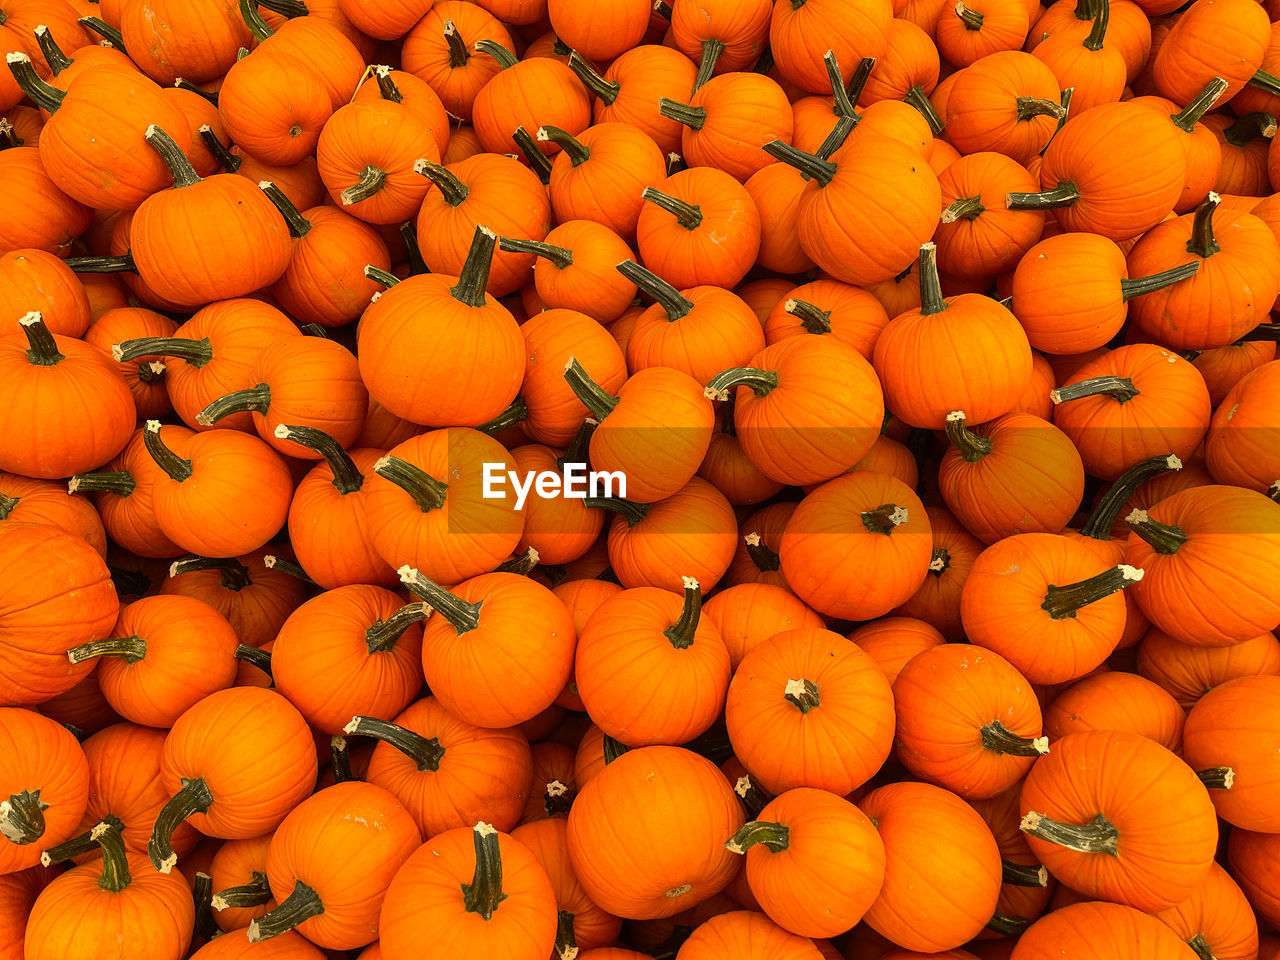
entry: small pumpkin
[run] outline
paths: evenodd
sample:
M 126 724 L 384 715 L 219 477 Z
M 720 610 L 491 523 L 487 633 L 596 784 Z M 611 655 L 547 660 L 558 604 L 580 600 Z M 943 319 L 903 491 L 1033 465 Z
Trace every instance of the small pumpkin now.
M 1092 730 L 1117 730 L 1139 733 L 1177 753 L 1182 753 L 1183 729 L 1186 716 L 1177 701 L 1160 686 L 1136 674 L 1115 670 L 1081 678 L 1057 694 L 1045 709 L 1045 731 L 1054 740 L 1071 733 Z
M 0 866 L 0 873 L 7 874 L 39 864 L 41 850 L 62 843 L 76 832 L 87 804 L 90 773 L 87 759 L 76 738 L 57 722 L 32 711 L 16 707 L 2 707 L 0 711 L 0 730 L 7 745 L 0 771 Z
M 1010 956 L 1015 960 L 1048 960 L 1069 951 L 1108 950 L 1115 956 L 1140 956 L 1154 960 L 1173 960 L 1187 957 L 1187 944 L 1167 926 L 1149 914 L 1117 903 L 1085 901 L 1071 904 L 1046 915 L 1027 928 Z
M 1202 696 L 1222 683 L 1241 677 L 1280 675 L 1280 641 L 1270 632 L 1228 647 L 1204 647 L 1182 643 L 1153 626 L 1146 633 L 1137 649 L 1136 672 L 1156 683 L 1172 695 L 1183 709 L 1191 709 Z

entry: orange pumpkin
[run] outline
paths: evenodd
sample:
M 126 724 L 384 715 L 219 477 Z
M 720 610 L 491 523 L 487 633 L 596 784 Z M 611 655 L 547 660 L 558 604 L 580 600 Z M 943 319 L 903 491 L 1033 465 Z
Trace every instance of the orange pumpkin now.
M 1107 951 L 1101 955 L 1119 957 L 1140 956 L 1147 960 L 1186 960 L 1189 947 L 1169 927 L 1147 913 L 1117 903 L 1097 902 L 1076 902 L 1046 915 L 1027 928 L 1010 956 L 1015 960 L 1047 960 L 1095 951 Z
M 1196 951 L 1206 950 L 1221 958 L 1251 956 L 1256 952 L 1258 943 L 1258 923 L 1243 892 L 1227 871 L 1215 862 L 1203 884 L 1185 901 L 1157 914 L 1158 918 L 1175 931 L 1179 937 Z
M 1280 641 L 1270 632 L 1228 647 L 1203 647 L 1181 643 L 1153 626 L 1148 630 L 1137 649 L 1136 672 L 1156 683 L 1172 695 L 1184 709 L 1191 709 L 1201 697 L 1222 683 L 1241 677 L 1268 676 L 1280 675 Z
M 944 110 L 939 110 L 945 121 L 946 136 L 955 148 L 965 154 L 986 151 L 1001 153 L 1022 164 L 1027 165 L 1044 150 L 1068 111 L 1059 100 L 1059 83 L 1048 66 L 1030 54 L 1009 50 L 989 54 L 955 74 Z
M 926 511 L 930 521 L 933 548 L 927 574 L 916 592 L 893 612 L 899 615 L 917 618 L 932 625 L 950 642 L 955 642 L 963 636 L 960 607 L 963 585 L 975 561 L 985 546 L 941 506 L 927 506 Z
M 1115 730 L 1139 733 L 1177 753 L 1182 753 L 1184 713 L 1176 700 L 1160 686 L 1135 674 L 1115 670 L 1081 678 L 1054 696 L 1045 711 L 1045 731 L 1054 740 L 1071 733 L 1093 730 Z
M 0 831 L 0 874 L 12 873 L 40 864 L 42 849 L 60 844 L 76 833 L 86 806 L 91 777 L 87 760 L 76 738 L 57 722 L 28 710 L 4 706 L 0 711 L 0 725 L 7 749 L 0 767 Z

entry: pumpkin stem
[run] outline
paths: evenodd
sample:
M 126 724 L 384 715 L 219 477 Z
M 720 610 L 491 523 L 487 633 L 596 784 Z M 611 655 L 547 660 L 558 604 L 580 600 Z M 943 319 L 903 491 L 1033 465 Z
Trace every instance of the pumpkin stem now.
M 317 428 L 299 425 L 278 424 L 274 430 L 274 437 L 296 443 L 320 454 L 331 470 L 333 486 L 343 495 L 360 491 L 365 479 L 350 456 L 334 438 Z
M 211 343 L 207 337 L 200 340 L 172 337 L 148 337 L 133 339 L 111 346 L 112 358 L 118 362 L 127 362 L 146 356 L 162 356 L 168 359 L 180 359 L 197 368 L 202 367 L 213 359 L 213 351 Z
M 368 654 L 392 650 L 400 636 L 413 624 L 426 619 L 432 613 L 432 609 L 427 603 L 415 602 L 403 606 L 385 620 L 378 620 L 366 630 L 365 636 Z
M 461 885 L 466 912 L 478 913 L 485 921 L 490 920 L 500 904 L 507 896 L 502 890 L 502 868 L 498 833 L 492 825 L 478 821 L 473 830 L 473 837 L 476 865 L 472 883 Z
M 928 569 L 928 573 L 938 578 L 942 576 L 949 567 L 951 562 L 951 557 L 949 551 L 944 547 L 936 547 L 933 551 Z
M 442 508 L 446 501 L 448 484 L 435 478 L 414 464 L 396 457 L 388 455 L 375 462 L 374 471 L 377 475 L 403 489 L 416 503 L 423 513 Z
M 465 42 L 459 35 L 454 21 L 449 19 L 444 22 L 442 31 L 447 44 L 449 56 L 449 66 L 454 69 L 465 66 L 471 56 L 470 50 Z
M 575 915 L 569 911 L 559 910 L 557 916 L 557 933 L 554 948 L 554 960 L 575 960 L 579 953 L 574 928 Z
M 272 895 L 267 876 L 260 871 L 252 871 L 250 883 L 229 887 L 212 896 L 210 903 L 212 909 L 220 911 L 230 908 L 245 909 L 264 905 L 272 899 Z
M 149 125 L 144 134 L 144 138 L 157 153 L 171 173 L 174 189 L 192 186 L 203 180 L 195 171 L 186 155 L 165 131 L 154 125 Z
M 70 663 L 74 664 L 104 656 L 119 656 L 127 663 L 131 664 L 142 660 L 147 652 L 147 644 L 143 638 L 136 636 L 112 638 L 87 643 L 68 649 L 66 655 Z
M 629 528 L 638 524 L 646 517 L 652 505 L 638 503 L 617 497 L 592 497 L 588 496 L 581 502 L 589 508 L 608 510 L 621 516 L 626 520 Z
M 665 161 L 665 175 L 669 177 L 688 168 L 681 155 L 673 151 L 667 154 Z
M 102 850 L 102 867 L 97 886 L 111 893 L 120 893 L 131 883 L 127 852 L 122 835 L 123 824 L 117 819 L 113 817 L 104 820 L 93 827 L 89 834 L 90 838 Z
M 665 0 L 655 0 L 653 7 L 654 12 L 669 22 L 671 20 L 673 11 L 671 5 Z
M 324 913 L 324 906 L 317 892 L 311 887 L 298 879 L 293 889 L 287 898 L 266 914 L 252 921 L 248 929 L 247 938 L 250 943 L 261 942 L 292 930 L 304 922 Z
M 784 699 L 806 714 L 813 708 L 820 706 L 819 687 L 809 679 L 789 679 L 784 688 Z
M 300 565 L 283 557 L 267 554 L 262 557 L 263 564 L 268 569 L 275 570 L 311 585 L 317 585 Z
M 1257 111 L 1242 116 L 1222 131 L 1222 137 L 1230 145 L 1239 148 L 1243 148 L 1256 139 L 1272 139 L 1276 133 L 1277 121 L 1273 115 L 1264 111 Z
M 47 849 L 41 853 L 41 864 L 46 867 L 71 860 L 76 857 L 90 852 L 99 846 L 92 836 L 92 830 L 88 830 L 71 838 L 56 846 Z M 103 822 L 108 823 L 123 829 L 125 825 L 113 814 L 108 813 L 104 815 Z
M 258 0 L 258 5 L 290 19 L 309 15 L 310 11 L 308 5 L 302 0 Z
M 1044 736 L 1032 738 L 1023 737 L 1006 728 L 998 719 L 980 727 L 980 737 L 984 749 L 1008 756 L 1027 757 L 1037 757 L 1049 752 L 1048 738 Z
M 25 140 L 17 136 L 10 121 L 6 119 L 0 118 L 0 150 L 9 149 L 25 145 Z
M 775 159 L 788 164 L 810 178 L 817 181 L 821 187 L 828 185 L 836 174 L 837 165 L 821 156 L 805 153 L 779 139 L 765 144 L 760 148 Z
M 692 231 L 699 227 L 703 220 L 702 212 L 699 206 L 661 192 L 653 187 L 645 187 L 641 194 L 642 200 L 652 203 L 673 215 L 681 226 Z
M 702 595 L 698 581 L 690 577 L 681 577 L 684 590 L 684 600 L 681 614 L 677 621 L 664 631 L 664 635 L 671 643 L 674 648 L 680 650 L 693 646 L 697 627 L 699 623 L 702 604 Z
M 1136 297 L 1151 293 L 1175 284 L 1196 274 L 1200 266 L 1200 260 L 1186 264 L 1144 277 L 1132 279 L 1126 278 L 1121 279 L 1122 298 L 1125 302 Z M 1188 242 L 1188 249 L 1194 241 L 1194 231 L 1193 240 Z
M 549 184 L 552 167 L 552 159 L 541 150 L 534 138 L 522 124 L 512 134 L 512 138 L 524 156 L 529 166 L 543 185 Z
M 125 48 L 121 32 L 97 17 L 82 17 L 77 20 L 83 26 L 107 40 L 113 47 L 124 52 Z
M 936 112 L 930 99 L 921 86 L 913 85 L 904 96 L 903 100 L 917 110 L 925 119 L 932 133 L 936 137 L 940 135 L 945 127 L 945 123 Z
M 602 747 L 605 762 L 606 766 L 628 751 L 628 747 L 607 734 L 603 734 Z
M 11 52 L 6 55 L 6 62 L 15 81 L 29 99 L 38 107 L 51 114 L 58 110 L 67 94 L 40 78 L 33 67 L 30 56 L 21 52 Z
M 192 461 L 180 457 L 165 445 L 160 436 L 161 423 L 150 419 L 145 425 L 143 437 L 145 447 L 153 462 L 175 482 L 184 482 L 193 475 Z
M 573 254 L 571 250 L 544 242 L 520 238 L 500 237 L 498 243 L 500 251 L 513 253 L 530 254 L 547 260 L 559 269 L 563 269 L 573 264 Z
M 744 774 L 734 783 L 734 791 L 747 814 L 750 819 L 755 820 L 771 798 L 763 789 L 752 780 L 749 774 Z
M 571 441 L 561 456 L 556 459 L 557 469 L 562 469 L 568 464 L 581 463 L 586 465 L 588 461 L 588 454 L 590 441 L 598 424 L 593 419 L 584 418 Z
M 983 24 L 984 18 L 983 14 L 975 10 L 966 7 L 962 0 L 954 6 L 954 11 L 968 31 L 977 31 L 981 29 Z
M 102 274 L 107 273 L 137 273 L 136 266 L 130 252 L 115 256 L 92 256 L 69 258 L 65 261 L 66 265 L 76 273 Z
M 1072 206 L 1079 200 L 1081 196 L 1075 184 L 1070 182 L 1064 182 L 1052 189 L 1035 193 L 1019 193 L 1015 192 L 1006 194 L 1006 208 L 1012 210 L 1049 210 Z
M 159 361 L 143 362 L 138 365 L 137 374 L 139 381 L 143 383 L 150 384 L 159 382 L 164 376 L 166 369 L 165 364 Z
M 762 572 L 772 572 L 780 569 L 780 555 L 765 544 L 758 533 L 752 532 L 744 536 L 745 547 L 748 555 L 758 570 Z
M 1182 529 L 1175 525 L 1164 524 L 1152 518 L 1146 510 L 1135 509 L 1125 519 L 1131 530 L 1151 546 L 1160 555 L 1171 555 L 1175 552 L 1190 539 Z
M 243 163 L 243 158 L 232 153 L 227 146 L 220 141 L 209 125 L 204 125 L 199 128 L 199 135 L 206 146 L 214 156 L 225 171 L 235 173 Z
M 1029 927 L 1031 921 L 1027 918 L 1007 915 L 997 911 L 986 924 L 986 928 L 1003 936 L 1017 938 Z
M 174 87 L 189 92 L 194 93 L 200 96 L 215 107 L 219 105 L 218 93 L 205 90 L 185 78 L 179 77 L 174 82 Z M 204 125 L 200 129 L 203 140 L 203 130 L 208 129 L 208 125 Z
M 1101 600 L 1142 579 L 1144 570 L 1127 565 L 1121 564 L 1081 581 L 1063 586 L 1049 585 L 1040 608 L 1047 612 L 1052 620 L 1075 619 L 1080 608 Z
M 477 225 L 468 253 L 457 282 L 449 291 L 456 301 L 475 308 L 481 308 L 487 305 L 486 289 L 493 256 L 497 241 L 495 232 L 483 225 Z
M 47 26 L 42 24 L 35 27 L 34 32 L 39 48 L 52 72 L 55 78 L 75 62 L 68 58 L 56 42 Z
M 0 802 L 0 833 L 10 842 L 17 845 L 28 845 L 40 839 L 44 834 L 46 828 L 44 812 L 50 806 L 40 799 L 41 790 L 25 790 L 12 794 L 6 799 Z
M 493 436 L 515 425 L 528 419 L 529 413 L 527 405 L 521 396 L 517 396 L 505 410 L 494 418 L 476 428 L 480 432 Z
M 1056 388 L 1050 391 L 1050 397 L 1055 405 L 1092 396 L 1108 396 L 1122 404 L 1136 397 L 1141 393 L 1129 378 L 1114 376 L 1101 376 Z
M 1213 789 L 1231 790 L 1234 784 L 1235 774 L 1234 768 L 1228 767 L 1214 767 L 1195 772 L 1197 776 L 1207 788 Z
M 1048 871 L 1044 866 L 1039 864 L 1029 865 L 1015 863 L 1002 859 L 1002 883 L 1015 886 L 1034 888 L 1043 888 L 1047 887 Z
M 757 396 L 764 397 L 780 384 L 777 373 L 749 367 L 739 367 L 726 370 L 715 376 L 704 389 L 704 396 L 711 400 L 723 402 L 729 400 L 729 390 L 742 386 L 749 387 Z
M 784 823 L 754 820 L 744 824 L 723 846 L 733 854 L 743 854 L 752 846 L 760 844 L 774 854 L 789 849 L 789 829 Z
M 221 575 L 220 587 L 237 592 L 252 585 L 249 570 L 238 558 L 210 558 L 191 556 L 174 561 L 169 567 L 168 576 L 172 578 L 191 572 L 211 570 L 219 571 Z
M 1066 108 L 1059 102 L 1037 98 L 1021 96 L 1016 99 L 1017 121 L 1028 121 L 1038 116 L 1050 116 L 1061 120 L 1066 114 Z
M 594 70 L 588 62 L 576 50 L 570 53 L 567 65 L 590 92 L 601 99 L 607 105 L 612 105 L 619 94 L 621 86 L 618 82 L 607 80 Z
M 724 43 L 717 39 L 707 39 L 702 42 L 702 53 L 698 71 L 693 86 L 694 93 L 713 76 L 716 65 L 725 48 Z
M 1177 113 L 1172 114 L 1170 118 L 1179 128 L 1188 133 L 1192 133 L 1196 125 L 1205 113 L 1209 111 L 1229 86 L 1228 82 L 1220 77 L 1214 77 L 1205 87 L 1190 103 Z
M 411 219 L 401 224 L 399 230 L 406 249 L 410 271 L 410 276 L 425 274 L 430 272 L 423 258 L 420 248 L 415 223 Z
M 907 508 L 890 503 L 861 513 L 861 520 L 867 532 L 887 535 L 891 535 L 897 527 L 908 522 L 909 516 Z
M 340 194 L 340 201 L 345 207 L 365 200 L 373 196 L 385 186 L 387 175 L 385 171 L 372 165 L 366 165 L 357 183 L 343 190 Z
M 1119 831 L 1101 813 L 1092 821 L 1085 824 L 1066 824 L 1053 820 L 1042 814 L 1032 811 L 1024 816 L 1019 825 L 1020 830 L 1033 837 L 1083 853 L 1104 853 L 1118 857 Z
M 474 43 L 474 49 L 478 52 L 485 53 L 494 58 L 502 70 L 513 68 L 518 62 L 516 56 L 502 45 L 494 40 L 483 39 Z
M 591 153 L 590 149 L 574 136 L 561 128 L 550 125 L 544 125 L 537 130 L 537 140 L 544 142 L 548 141 L 558 144 L 565 153 L 569 156 L 572 166 L 576 167 L 590 159 Z
M 603 421 L 618 404 L 619 398 L 610 394 L 592 380 L 576 358 L 571 357 L 566 364 L 564 377 L 577 397 L 587 408 L 597 421 Z
M 13 509 L 17 507 L 21 498 L 12 498 L 0 493 L 0 520 L 7 520 Z M 74 493 L 74 490 L 68 491 Z
M 300 238 L 306 235 L 311 229 L 312 225 L 298 210 L 292 202 L 272 181 L 259 181 L 258 186 L 281 214 L 288 225 L 290 233 L 294 238 Z
M 332 736 L 330 740 L 331 756 L 331 767 L 335 783 L 352 782 L 355 778 L 351 770 L 350 757 L 347 747 L 347 740 L 341 736 Z
M 48 328 L 40 312 L 32 310 L 17 321 L 28 342 L 27 358 L 30 364 L 38 366 L 54 366 L 66 358 L 58 349 L 54 335 Z
M 965 461 L 971 463 L 977 462 L 991 453 L 993 444 L 989 438 L 977 435 L 968 430 L 966 426 L 966 417 L 963 411 L 953 411 L 946 417 L 945 428 L 947 436 L 951 444 L 956 447 Z
M 663 116 L 695 130 L 701 130 L 706 121 L 706 110 L 701 107 L 692 106 L 669 98 L 664 97 L 659 99 L 659 113 Z
M 1218 960 L 1211 947 L 1202 933 L 1198 933 L 1186 941 L 1188 945 L 1200 960 Z
M 273 678 L 271 652 L 242 643 L 238 645 L 233 655 L 237 661 L 250 664 L 263 673 L 269 678 Z
M 663 308 L 669 322 L 675 322 L 688 315 L 694 308 L 694 303 L 681 294 L 675 287 L 632 260 L 628 259 L 618 264 L 616 268 L 620 274 L 633 283 L 644 293 L 656 301 Z M 645 192 L 647 196 L 651 188 L 646 188 Z
M 919 269 L 921 302 L 920 313 L 925 316 L 935 315 L 948 309 L 948 304 L 942 293 L 936 259 L 936 246 L 931 240 L 921 245 L 918 261 Z
M 1082 42 L 1082 46 L 1093 53 L 1102 50 L 1104 46 L 1106 33 L 1109 24 L 1110 0 L 1094 0 L 1094 13 L 1093 22 L 1090 31 Z
M 1197 207 L 1193 219 L 1191 235 L 1186 245 L 1186 251 L 1202 258 L 1206 258 L 1220 251 L 1213 232 L 1212 218 L 1220 202 L 1220 195 L 1211 191 L 1203 202 Z
M 810 334 L 824 334 L 832 332 L 830 321 L 831 311 L 822 309 L 809 302 L 792 298 L 785 301 L 783 309 L 788 314 L 798 318 L 803 329 Z
M 391 272 L 375 266 L 371 264 L 366 264 L 363 270 L 364 276 L 378 283 L 385 289 L 389 289 L 401 282 L 400 278 Z
M 978 195 L 974 197 L 962 198 L 956 200 L 943 210 L 940 218 L 942 223 L 952 223 L 962 218 L 975 221 L 986 209 Z
M 257 3 L 252 0 L 239 0 L 239 11 L 241 16 L 253 37 L 260 42 L 269 38 L 275 33 L 262 17 L 257 8 Z
M 539 563 L 540 555 L 534 547 L 530 546 L 523 552 L 508 559 L 497 566 L 493 572 L 510 573 L 526 577 Z
M 480 624 L 480 614 L 483 604 L 467 602 L 426 577 L 418 569 L 405 565 L 397 570 L 400 580 L 415 594 L 423 598 L 446 620 L 452 625 L 459 636 L 478 628 Z
M 180 778 L 181 788 L 162 808 L 156 819 L 151 837 L 148 844 L 148 858 L 160 873 L 169 873 L 177 863 L 178 857 L 171 844 L 171 836 L 178 826 L 195 813 L 206 813 L 214 801 L 213 795 L 203 778 L 188 779 Z
M 437 738 L 428 738 L 395 723 L 367 716 L 356 716 L 342 729 L 346 736 L 364 736 L 374 738 L 389 745 L 414 761 L 419 772 L 437 772 L 446 751 Z
M 414 163 L 414 172 L 429 179 L 432 183 L 441 193 L 446 202 L 455 207 L 459 206 L 469 195 L 469 188 L 449 170 L 440 164 L 421 158 Z
M 260 383 L 254 386 L 238 390 L 212 401 L 195 417 L 197 424 L 204 426 L 212 425 L 228 416 L 245 412 L 264 414 L 269 410 L 271 402 L 271 390 L 267 383 Z
M 403 94 L 391 76 L 392 68 L 388 65 L 376 65 L 372 67 L 373 75 L 378 86 L 381 99 L 398 103 L 403 103 Z
M 1174 454 L 1154 457 L 1136 463 L 1123 473 L 1099 500 L 1085 525 L 1081 529 L 1081 534 L 1092 539 L 1109 540 L 1112 529 L 1120 510 L 1141 485 L 1152 478 L 1169 471 L 1182 469 L 1182 461 Z

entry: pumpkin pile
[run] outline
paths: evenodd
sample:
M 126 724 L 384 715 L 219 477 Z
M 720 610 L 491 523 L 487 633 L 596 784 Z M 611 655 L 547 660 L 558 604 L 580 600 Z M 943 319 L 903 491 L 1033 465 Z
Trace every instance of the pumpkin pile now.
M 1278 960 L 1280 953 L 1280 328 L 1280 0 L 658 0 L 0 0 L 0 791 L 0 960 Z

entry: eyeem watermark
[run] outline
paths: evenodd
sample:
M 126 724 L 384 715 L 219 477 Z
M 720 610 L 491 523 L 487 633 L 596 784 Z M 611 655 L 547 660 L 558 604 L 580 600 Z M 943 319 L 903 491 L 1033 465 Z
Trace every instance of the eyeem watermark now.
M 506 469 L 507 463 L 487 462 L 483 466 L 483 479 L 482 496 L 489 499 L 501 499 L 506 496 L 505 487 L 508 483 L 516 495 L 515 510 L 522 510 L 531 491 L 544 500 L 559 496 L 573 499 L 626 497 L 626 475 L 620 471 L 588 471 L 585 463 L 565 463 L 561 471 L 532 471 L 522 474 Z

